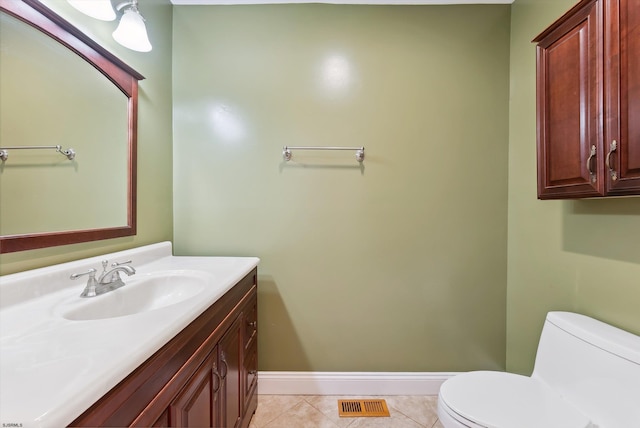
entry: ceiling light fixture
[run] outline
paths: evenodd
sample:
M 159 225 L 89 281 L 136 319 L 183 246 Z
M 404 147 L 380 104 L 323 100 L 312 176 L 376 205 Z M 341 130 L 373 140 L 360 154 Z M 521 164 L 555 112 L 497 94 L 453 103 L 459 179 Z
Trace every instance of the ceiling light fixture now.
M 123 10 L 119 23 L 116 29 L 112 34 L 113 38 L 121 45 L 135 51 L 144 52 L 148 52 L 153 49 L 148 37 L 144 19 L 138 9 L 138 0 L 127 0 L 117 5 L 115 9 L 119 12 Z M 117 15 L 112 5 L 111 0 L 66 0 L 69 4 L 79 11 L 93 18 L 105 21 L 112 21 L 116 19 Z
M 69 4 L 79 11 L 93 18 L 105 21 L 112 21 L 116 19 L 116 14 L 113 8 L 110 0 L 67 0 Z
M 131 0 L 120 4 L 115 8 L 119 11 L 125 9 L 120 19 L 120 23 L 112 35 L 115 40 L 121 45 L 133 50 L 141 52 L 148 52 L 152 50 L 152 46 L 150 43 L 145 26 L 144 19 L 138 10 L 138 0 Z

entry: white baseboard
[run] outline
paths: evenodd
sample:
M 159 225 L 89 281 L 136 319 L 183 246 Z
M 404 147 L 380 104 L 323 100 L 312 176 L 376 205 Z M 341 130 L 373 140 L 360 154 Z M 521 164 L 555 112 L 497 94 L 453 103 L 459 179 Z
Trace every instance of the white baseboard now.
M 259 371 L 258 394 L 265 395 L 437 395 L 442 383 L 458 373 L 450 372 L 301 372 Z

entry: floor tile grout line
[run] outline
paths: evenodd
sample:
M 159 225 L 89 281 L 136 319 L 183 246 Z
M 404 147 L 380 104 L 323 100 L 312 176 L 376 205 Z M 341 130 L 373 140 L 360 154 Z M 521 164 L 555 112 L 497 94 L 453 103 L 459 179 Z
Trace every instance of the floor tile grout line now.
M 428 426 L 416 420 L 409 415 L 401 411 L 396 408 L 389 405 L 389 407 L 388 405 L 390 411 L 392 410 L 403 415 L 405 417 L 415 423 L 422 428 L 432 428 L 432 424 L 431 426 Z
M 331 415 L 329 415 L 325 414 L 322 410 L 317 407 L 312 403 L 307 400 L 306 397 L 322 397 L 322 395 L 311 395 L 309 396 L 303 396 L 304 401 L 305 401 L 321 413 L 327 418 L 331 418 Z M 347 428 L 354 423 L 351 421 L 343 428 Z M 338 398 L 336 398 L 336 410 L 337 408 Z M 335 426 L 339 425 L 334 423 Z
M 434 413 L 435 418 L 434 422 L 430 424 L 418 421 L 408 414 L 394 407 L 394 410 L 402 414 L 409 419 L 414 422 L 421 427 L 426 428 L 433 428 L 438 424 L 439 420 L 438 416 L 437 415 L 437 408 L 435 409 L 431 408 L 429 405 L 430 411 L 431 409 Z M 391 404 L 389 408 L 393 407 Z
M 307 400 L 307 397 L 318 397 L 321 395 L 302 395 L 304 396 L 300 396 L 304 402 L 305 402 L 314 409 L 318 412 L 333 425 L 337 428 L 340 428 L 338 424 L 334 422 L 334 421 L 330 416 L 330 415 L 325 414 L 323 411 Z
M 265 428 L 271 423 L 287 412 L 292 409 L 297 405 L 301 403 L 299 402 L 306 401 L 303 396 L 294 396 L 292 397 L 297 397 L 298 401 L 293 404 L 289 407 L 284 409 L 282 409 L 278 412 L 276 416 L 267 421 L 263 422 L 265 423 L 260 426 L 255 427 L 257 428 Z

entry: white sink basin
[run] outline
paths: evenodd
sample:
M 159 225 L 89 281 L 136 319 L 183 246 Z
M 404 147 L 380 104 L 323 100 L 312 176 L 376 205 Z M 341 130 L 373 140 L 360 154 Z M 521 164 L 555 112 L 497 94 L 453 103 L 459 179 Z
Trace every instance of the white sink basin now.
M 208 277 L 200 272 L 186 271 L 163 271 L 150 274 L 127 277 L 123 275 L 123 280 L 126 285 L 118 289 L 99 296 L 88 298 L 79 298 L 83 301 L 74 308 L 62 312 L 62 317 L 71 320 L 82 321 L 121 317 L 143 313 L 167 307 L 179 303 L 200 293 L 204 290 L 207 283 Z

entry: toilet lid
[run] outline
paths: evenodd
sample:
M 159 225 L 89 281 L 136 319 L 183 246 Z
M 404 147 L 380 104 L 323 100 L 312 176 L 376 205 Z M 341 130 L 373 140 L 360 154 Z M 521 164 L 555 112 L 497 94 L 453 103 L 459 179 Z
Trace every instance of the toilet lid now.
M 481 426 L 495 428 L 557 428 L 583 428 L 591 426 L 589 419 L 542 382 L 532 378 L 503 372 L 476 371 L 458 375 L 444 382 L 440 390 L 440 398 L 453 412 Z

